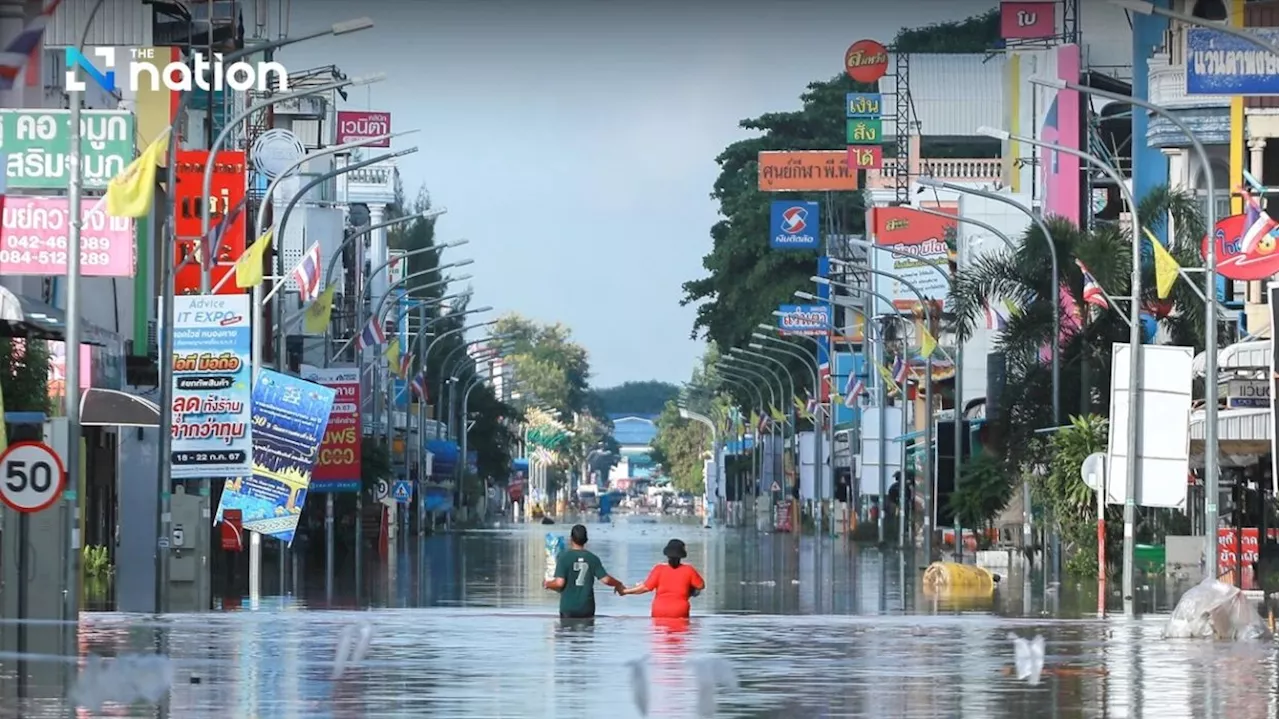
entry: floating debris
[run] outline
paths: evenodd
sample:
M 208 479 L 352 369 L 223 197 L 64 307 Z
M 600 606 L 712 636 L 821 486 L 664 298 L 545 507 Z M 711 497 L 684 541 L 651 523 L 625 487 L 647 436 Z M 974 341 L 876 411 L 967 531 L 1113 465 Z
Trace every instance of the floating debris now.
M 708 656 L 690 660 L 697 686 L 697 711 L 699 717 L 712 717 L 715 713 L 719 688 L 732 689 L 738 687 L 738 679 L 730 662 L 720 656 Z
M 650 704 L 650 683 L 648 669 L 648 656 L 631 660 L 626 663 L 628 670 L 633 702 L 642 716 L 648 716 Z
M 1045 651 L 1045 640 L 1043 636 L 1038 635 L 1029 641 L 1011 633 L 1007 636 L 1014 642 L 1015 658 L 1015 672 L 1018 680 L 1027 680 L 1029 684 L 1034 686 L 1039 684 L 1044 665 Z
M 333 668 L 330 678 L 335 680 L 341 678 L 347 669 L 363 660 L 371 641 L 373 629 L 371 624 L 366 622 L 356 625 L 349 625 L 344 628 L 339 637 L 335 652 Z

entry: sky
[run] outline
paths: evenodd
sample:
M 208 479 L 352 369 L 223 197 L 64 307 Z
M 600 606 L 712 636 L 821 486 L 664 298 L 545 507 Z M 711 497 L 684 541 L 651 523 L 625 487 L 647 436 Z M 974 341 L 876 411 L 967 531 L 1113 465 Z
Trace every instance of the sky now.
M 690 337 L 696 308 L 680 306 L 682 282 L 703 276 L 702 257 L 711 250 L 710 227 L 720 218 L 710 194 L 718 169 L 714 158 L 730 143 L 750 136 L 737 122 L 763 113 L 798 109 L 805 84 L 840 74 L 846 47 L 862 38 L 890 41 L 899 28 L 959 19 L 994 8 L 995 0 L 744 0 L 642 0 L 364 0 L 293 0 L 285 32 L 294 36 L 364 14 L 376 27 L 346 36 L 320 38 L 289 47 L 276 57 L 292 72 L 334 63 L 350 77 L 385 72 L 385 81 L 353 91 L 341 108 L 391 111 L 393 132 L 417 127 L 420 133 L 395 140 L 397 149 L 417 145 L 420 151 L 399 161 L 408 196 L 425 184 L 435 205 L 449 210 L 436 227 L 438 240 L 467 238 L 476 302 L 548 323 L 563 322 L 589 353 L 595 387 L 645 380 L 686 381 L 705 345 Z M 268 32 L 278 34 L 279 22 L 273 13 Z

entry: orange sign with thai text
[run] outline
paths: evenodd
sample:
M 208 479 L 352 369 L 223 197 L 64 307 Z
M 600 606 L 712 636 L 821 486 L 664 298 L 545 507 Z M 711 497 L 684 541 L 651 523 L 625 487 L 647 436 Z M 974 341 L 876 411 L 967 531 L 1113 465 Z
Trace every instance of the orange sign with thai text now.
M 758 189 L 763 192 L 810 191 L 855 191 L 859 189 L 857 172 L 849 167 L 847 149 L 835 150 L 799 151 L 763 151 L 758 154 Z

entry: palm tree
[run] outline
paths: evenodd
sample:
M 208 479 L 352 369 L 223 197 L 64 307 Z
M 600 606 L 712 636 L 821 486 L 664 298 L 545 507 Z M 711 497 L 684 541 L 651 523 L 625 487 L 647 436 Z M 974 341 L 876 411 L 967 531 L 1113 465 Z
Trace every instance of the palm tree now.
M 1018 250 L 983 256 L 956 274 L 949 299 L 951 325 L 961 340 L 969 339 L 989 304 L 1006 298 L 1014 304 L 1014 312 L 993 348 L 1006 356 L 1007 376 L 998 419 L 1006 450 L 1028 446 L 1034 429 L 1053 425 L 1051 367 L 1040 356 L 1052 337 L 1052 305 L 1044 299 L 1052 296 L 1050 251 L 1041 231 L 1035 225 L 1027 231 Z M 1098 223 L 1090 232 L 1058 217 L 1046 221 L 1057 254 L 1061 283 L 1085 318 L 1064 306 L 1061 313 L 1062 343 L 1060 352 L 1062 421 L 1073 415 L 1108 414 L 1112 343 L 1128 343 L 1129 331 L 1124 319 L 1129 309 L 1132 233 L 1114 223 Z M 1205 231 L 1198 199 L 1187 193 L 1158 187 L 1139 202 L 1138 215 L 1146 227 L 1159 231 L 1172 219 L 1170 252 L 1183 268 L 1202 267 L 1200 250 Z M 1151 245 L 1144 241 L 1143 306 L 1171 344 L 1203 348 L 1204 303 L 1184 279 L 1176 282 L 1168 300 L 1157 300 Z M 1105 312 L 1083 303 L 1083 277 L 1075 261 L 1080 260 L 1118 305 Z

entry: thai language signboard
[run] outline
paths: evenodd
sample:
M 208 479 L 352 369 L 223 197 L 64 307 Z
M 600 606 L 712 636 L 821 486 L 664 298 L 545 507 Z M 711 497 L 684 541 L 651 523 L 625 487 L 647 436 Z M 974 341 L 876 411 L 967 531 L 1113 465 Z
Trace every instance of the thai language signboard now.
M 0 275 L 66 276 L 70 201 L 65 197 L 35 197 L 10 195 L 5 198 L 3 210 L 3 228 L 0 232 Z M 95 198 L 87 198 L 81 201 L 83 225 L 81 236 L 81 273 L 85 276 L 110 277 L 133 277 L 135 270 L 133 219 L 108 216 Z
M 342 110 L 337 112 L 336 144 L 343 144 L 380 136 L 391 134 L 391 114 L 387 112 Z M 367 144 L 366 147 L 376 147 L 385 148 L 390 146 L 390 138 Z
M 826 336 L 831 326 L 829 308 L 826 304 L 807 304 L 805 305 L 779 305 L 778 327 L 781 334 Z
M 876 245 L 894 250 L 897 254 L 877 252 L 874 260 L 880 268 L 909 283 L 919 290 L 926 300 L 944 300 L 949 290 L 949 283 L 946 275 L 937 271 L 938 266 L 947 273 L 950 254 L 946 234 L 956 226 L 956 222 L 920 212 L 908 207 L 877 207 L 873 209 L 872 224 Z M 919 298 L 904 282 L 876 277 L 876 283 L 883 293 L 891 297 L 898 309 L 909 309 L 919 305 Z M 955 208 L 937 208 L 944 212 L 955 213 Z
M 332 389 L 335 394 L 317 461 L 313 470 L 309 492 L 354 492 L 359 490 L 361 474 L 361 457 L 360 384 L 358 370 L 353 367 L 326 368 L 304 367 L 302 374 L 306 380 Z
M 836 150 L 798 151 L 763 151 L 758 153 L 758 189 L 763 192 L 852 191 L 859 189 L 857 172 L 849 168 L 846 149 Z
M 1276 54 L 1242 39 L 1210 28 L 1192 27 L 1186 31 L 1186 94 L 1191 95 L 1275 95 L 1280 81 Z M 1280 34 L 1276 29 L 1250 29 L 1249 31 L 1265 39 L 1274 47 Z
M 53 109 L 20 109 L 16 110 L 0 110 L 0 153 L 7 154 L 7 189 L 66 189 L 70 179 L 70 111 Z M 135 123 L 133 115 L 126 111 L 83 110 L 81 118 L 82 179 L 85 189 L 104 189 L 111 179 L 120 174 L 134 158 Z
M 334 390 L 296 377 L 264 369 L 256 377 L 252 394 L 253 448 L 252 475 L 226 481 L 219 506 L 219 520 L 223 511 L 233 509 L 242 511 L 243 528 L 291 543 L 296 530 L 335 397 Z
M 173 370 L 172 476 L 179 479 L 240 477 L 249 474 L 252 445 L 250 424 L 251 342 L 250 297 L 242 295 L 179 296 L 174 299 L 174 353 L 171 359 Z

